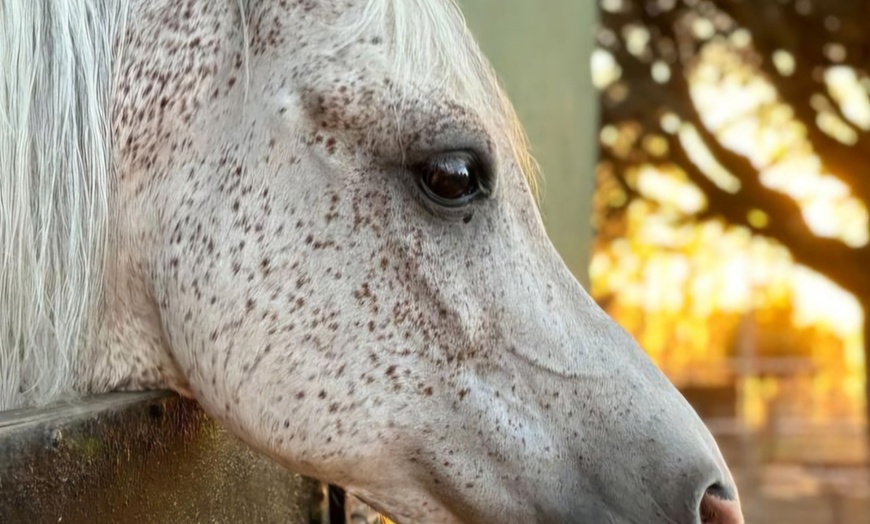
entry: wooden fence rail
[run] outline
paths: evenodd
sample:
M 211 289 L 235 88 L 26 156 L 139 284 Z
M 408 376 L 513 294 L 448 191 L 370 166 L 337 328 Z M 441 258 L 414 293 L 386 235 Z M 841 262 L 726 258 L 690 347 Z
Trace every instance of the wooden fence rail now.
M 292 474 L 255 453 L 210 421 L 195 403 L 164 393 L 110 394 L 43 410 L 23 410 L 0 413 L 0 524 L 73 523 L 92 524 L 113 523 L 262 523 L 307 524 L 324 522 L 321 486 L 314 481 Z

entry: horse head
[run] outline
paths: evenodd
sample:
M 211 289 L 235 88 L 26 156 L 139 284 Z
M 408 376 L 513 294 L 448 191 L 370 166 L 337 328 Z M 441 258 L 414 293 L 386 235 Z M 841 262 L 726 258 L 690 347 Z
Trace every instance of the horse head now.
M 100 335 L 105 354 L 92 372 L 91 389 L 169 387 L 193 398 L 243 440 L 295 471 L 342 486 L 401 522 L 491 522 L 742 523 L 736 487 L 714 440 L 695 412 L 620 326 L 616 325 L 575 281 L 546 236 L 531 188 L 533 171 L 515 115 L 455 7 L 446 0 L 132 0 L 116 45 L 112 130 L 118 175 L 106 274 L 106 306 Z

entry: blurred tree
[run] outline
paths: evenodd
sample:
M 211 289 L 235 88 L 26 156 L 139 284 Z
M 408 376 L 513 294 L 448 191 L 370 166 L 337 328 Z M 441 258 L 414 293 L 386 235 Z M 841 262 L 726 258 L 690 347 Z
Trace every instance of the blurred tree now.
M 870 32 L 866 28 L 870 7 L 867 0 L 600 0 L 601 24 L 597 35 L 599 48 L 593 60 L 610 66 L 610 74 L 596 80 L 601 91 L 602 127 L 598 186 L 612 184 L 625 196 L 598 205 L 600 236 L 617 237 L 631 203 L 648 198 L 637 186 L 637 168 L 646 164 L 672 170 L 676 165 L 703 194 L 705 204 L 688 218 L 692 220 L 719 219 L 772 239 L 789 249 L 796 261 L 818 272 L 854 295 L 864 308 L 865 369 L 870 369 L 870 288 L 870 243 L 867 239 L 866 206 L 870 205 L 870 78 L 866 69 L 870 63 Z M 760 75 L 773 88 L 775 101 L 755 108 L 754 118 L 776 123 L 785 107 L 789 119 L 800 123 L 798 134 L 820 161 L 819 172 L 836 179 L 838 186 L 863 205 L 864 213 L 856 235 L 843 235 L 813 224 L 812 214 L 792 186 L 796 182 L 785 159 L 784 147 L 761 155 L 740 148 L 740 130 L 731 130 L 731 140 L 726 140 L 728 107 L 719 107 L 719 123 L 699 109 L 700 93 L 694 88 L 692 78 L 719 73 L 701 68 L 702 56 L 715 46 L 728 52 L 718 54 L 720 60 L 736 57 L 753 72 L 742 79 L 746 84 Z M 778 165 L 785 182 L 773 183 L 764 173 Z M 713 82 L 726 83 L 735 79 L 718 77 Z M 764 140 L 759 134 L 749 140 Z M 719 104 L 734 103 L 724 98 Z M 745 108 L 733 107 L 735 114 Z

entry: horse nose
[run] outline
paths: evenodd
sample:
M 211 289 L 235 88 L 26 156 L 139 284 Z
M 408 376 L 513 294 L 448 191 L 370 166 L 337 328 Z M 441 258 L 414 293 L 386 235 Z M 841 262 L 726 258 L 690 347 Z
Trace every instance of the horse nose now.
M 700 502 L 698 509 L 698 516 L 701 524 L 743 524 L 743 518 L 741 510 L 733 489 L 730 489 L 719 483 L 715 483 L 705 490 Z
M 712 482 L 693 483 L 688 475 L 683 478 L 686 482 L 680 482 L 683 492 L 681 497 L 679 492 L 668 494 L 670 504 L 658 504 L 659 509 L 664 511 L 664 521 L 673 524 L 745 524 L 736 491 L 730 483 L 716 481 Z M 678 502 L 682 497 L 682 503 Z
M 642 450 L 643 456 L 636 471 L 641 473 L 630 490 L 646 502 L 635 506 L 635 511 L 629 521 L 677 524 L 744 524 L 738 492 L 731 473 L 714 439 L 698 417 L 684 401 L 675 403 L 682 407 L 675 409 L 667 419 L 667 423 L 653 431 L 657 438 L 631 439 L 637 450 Z
M 658 511 L 654 511 L 658 518 L 647 518 L 647 522 L 665 522 L 671 524 L 744 524 L 743 516 L 735 490 L 731 486 L 718 482 L 710 484 L 691 487 L 687 485 L 688 491 L 669 499 L 670 504 L 656 503 Z
M 656 501 L 659 510 L 663 511 L 664 522 L 675 524 L 743 524 L 743 517 L 736 489 L 732 482 L 730 473 L 725 465 L 705 456 L 705 460 L 687 461 L 685 469 L 674 471 L 669 488 L 666 481 L 657 487 L 653 485 L 651 494 Z
M 655 518 L 646 517 L 645 522 L 659 522 L 671 524 L 745 524 L 739 502 L 734 489 L 718 481 L 705 487 L 704 485 L 694 487 L 686 486 L 690 490 L 681 496 L 670 499 L 671 505 L 657 503 L 657 510 L 649 514 L 657 514 Z

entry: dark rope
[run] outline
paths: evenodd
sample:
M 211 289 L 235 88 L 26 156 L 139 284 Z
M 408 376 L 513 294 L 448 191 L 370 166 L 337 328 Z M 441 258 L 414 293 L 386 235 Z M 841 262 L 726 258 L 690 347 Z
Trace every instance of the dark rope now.
M 342 488 L 332 485 L 328 485 L 328 504 L 329 524 L 346 524 L 346 496 L 345 492 Z

